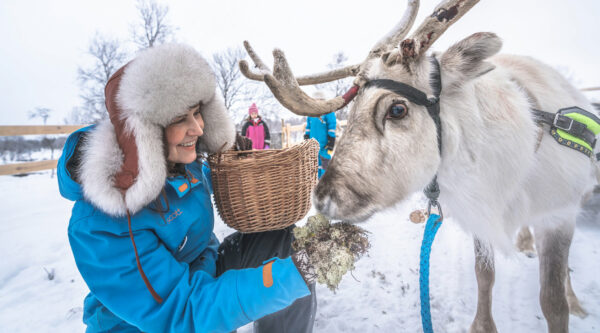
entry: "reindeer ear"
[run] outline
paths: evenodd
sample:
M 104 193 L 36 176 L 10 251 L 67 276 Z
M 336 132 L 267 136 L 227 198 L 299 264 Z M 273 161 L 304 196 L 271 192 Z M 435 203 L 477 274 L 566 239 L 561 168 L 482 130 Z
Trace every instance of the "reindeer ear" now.
M 496 34 L 487 32 L 482 32 L 474 34 L 451 46 L 441 57 L 441 62 L 442 72 L 447 74 L 444 79 L 451 82 L 444 82 L 444 85 L 449 84 L 454 87 L 457 83 L 467 81 L 482 75 L 494 69 L 494 65 L 484 60 L 499 52 L 502 42 Z

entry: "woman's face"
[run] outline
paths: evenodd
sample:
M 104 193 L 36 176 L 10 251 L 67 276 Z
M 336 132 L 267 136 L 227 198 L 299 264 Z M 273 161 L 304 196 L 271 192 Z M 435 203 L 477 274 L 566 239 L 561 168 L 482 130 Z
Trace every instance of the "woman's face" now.
M 176 118 L 166 128 L 165 132 L 168 152 L 167 159 L 170 162 L 187 164 L 192 162 L 197 158 L 196 149 L 196 144 L 199 137 L 203 135 L 204 122 L 200 112 L 200 106 L 196 106 L 188 110 L 186 114 Z
M 251 119 L 254 119 L 258 117 L 258 113 L 256 112 L 252 112 L 251 114 L 250 112 Z

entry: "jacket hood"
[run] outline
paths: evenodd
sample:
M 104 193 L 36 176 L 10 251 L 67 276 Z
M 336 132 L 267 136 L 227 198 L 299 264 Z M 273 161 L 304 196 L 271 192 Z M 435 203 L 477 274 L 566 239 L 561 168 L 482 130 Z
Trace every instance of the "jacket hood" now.
M 67 199 L 73 201 L 79 200 L 83 198 L 83 191 L 81 185 L 77 182 L 76 177 L 73 173 L 77 167 L 79 156 L 76 156 L 77 145 L 83 141 L 85 134 L 91 130 L 95 126 L 89 126 L 72 133 L 67 139 L 63 148 L 63 152 L 58 161 L 57 168 L 57 175 L 59 190 L 62 196 Z

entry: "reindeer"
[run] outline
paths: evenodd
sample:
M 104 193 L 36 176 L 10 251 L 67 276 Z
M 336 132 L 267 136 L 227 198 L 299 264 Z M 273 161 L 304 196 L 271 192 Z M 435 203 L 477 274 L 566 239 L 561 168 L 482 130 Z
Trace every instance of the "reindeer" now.
M 345 133 L 336 146 L 333 158 L 313 193 L 313 201 L 317 209 L 331 218 L 359 222 L 423 189 L 436 177 L 441 193 L 438 201 L 443 204 L 445 216 L 450 216 L 474 237 L 475 269 L 478 286 L 477 308 L 470 332 L 497 332 L 491 311 L 494 276 L 494 249 L 508 253 L 514 250 L 512 238 L 522 226 L 534 228 L 540 271 L 540 302 L 550 332 L 568 332 L 569 310 L 578 300 L 574 297 L 566 297 L 570 285 L 568 277 L 568 255 L 581 198 L 598 180 L 596 162 L 582 153 L 559 144 L 549 134 L 549 126 L 538 122 L 533 109 L 553 112 L 565 107 L 577 106 L 591 113 L 593 109 L 588 100 L 553 69 L 529 57 L 497 54 L 503 42 L 494 33 L 480 32 L 463 39 L 442 53 L 425 53 L 449 26 L 461 18 L 479 0 L 449 0 L 442 2 L 408 38 L 404 38 L 412 27 L 419 5 L 418 0 L 409 0 L 407 8 L 399 23 L 372 48 L 362 63 L 323 73 L 299 77 L 293 75 L 282 51 L 275 48 L 273 72 L 257 55 L 248 42 L 243 42 L 257 69 L 251 69 L 243 59 L 239 64 L 242 72 L 248 78 L 265 82 L 282 105 L 298 115 L 317 116 L 337 110 L 353 100 Z M 354 75 L 354 84 L 347 93 L 329 100 L 312 100 L 299 86 L 326 82 Z

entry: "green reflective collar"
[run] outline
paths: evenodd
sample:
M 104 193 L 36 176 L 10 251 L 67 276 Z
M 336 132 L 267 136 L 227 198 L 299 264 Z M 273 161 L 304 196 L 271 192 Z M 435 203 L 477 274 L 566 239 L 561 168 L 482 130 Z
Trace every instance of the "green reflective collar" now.
M 600 133 L 600 119 L 593 114 L 577 107 L 569 107 L 558 111 L 556 115 L 561 115 L 572 119 L 572 124 L 581 124 L 585 126 L 585 129 L 593 133 L 594 139 L 591 143 L 590 140 L 584 140 L 583 135 L 576 135 L 568 130 L 571 126 L 566 127 L 557 125 L 555 120 L 551 127 L 550 133 L 558 143 L 579 151 L 590 157 L 592 157 L 596 141 L 595 137 Z

